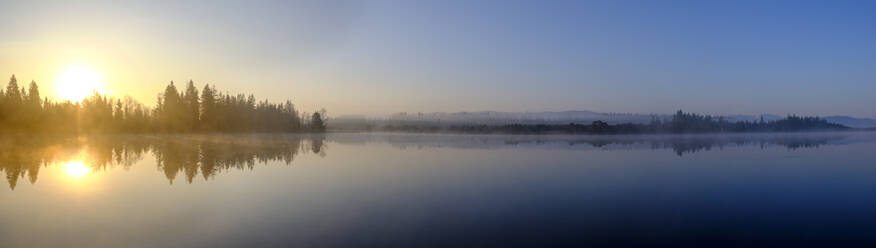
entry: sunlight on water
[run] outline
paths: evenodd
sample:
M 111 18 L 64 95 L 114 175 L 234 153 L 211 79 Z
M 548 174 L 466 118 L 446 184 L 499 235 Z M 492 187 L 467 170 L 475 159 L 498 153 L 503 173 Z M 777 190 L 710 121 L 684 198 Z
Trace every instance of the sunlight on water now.
M 51 170 L 46 172 L 51 174 L 47 180 L 54 180 L 58 183 L 48 187 L 55 189 L 57 193 L 62 194 L 79 199 L 86 199 L 84 197 L 91 197 L 98 196 L 104 189 L 104 183 L 105 179 L 98 173 L 99 168 L 80 155 L 66 161 L 55 164 Z
M 71 161 L 69 162 L 62 165 L 62 166 L 67 174 L 69 176 L 73 178 L 81 178 L 86 175 L 90 173 L 91 169 L 84 164 L 83 162 L 79 161 Z
M 563 135 L 471 135 L 340 133 L 321 135 L 106 135 L 67 139 L 8 139 L 0 145 L 0 176 L 8 181 L 8 189 L 0 188 L 0 247 L 243 247 L 255 243 L 271 247 L 293 247 L 298 244 L 347 247 L 367 243 L 425 243 L 443 240 L 464 243 L 487 243 L 496 239 L 535 247 L 543 243 L 591 243 L 638 247 L 642 241 L 662 244 L 751 233 L 754 241 L 770 242 L 791 237 L 824 237 L 824 241 L 869 239 L 876 222 L 876 197 L 866 197 L 876 191 L 876 152 L 876 135 L 869 133 L 833 132 L 797 134 L 567 136 Z M 97 232 L 92 227 L 113 232 Z

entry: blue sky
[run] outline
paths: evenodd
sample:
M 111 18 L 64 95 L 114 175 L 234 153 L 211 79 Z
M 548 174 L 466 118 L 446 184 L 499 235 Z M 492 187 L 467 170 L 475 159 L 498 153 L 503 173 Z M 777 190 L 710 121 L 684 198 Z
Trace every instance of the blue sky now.
M 325 107 L 333 115 L 357 114 L 378 115 L 396 112 L 469 111 L 541 111 L 586 110 L 609 112 L 670 113 L 678 109 L 710 114 L 783 114 L 876 116 L 876 2 L 870 1 L 319 1 L 295 2 L 281 1 L 225 2 L 221 1 L 153 2 L 38 2 L 0 2 L 0 35 L 0 66 L 26 80 L 49 81 L 58 68 L 70 63 L 83 63 L 103 71 L 111 91 L 132 95 L 149 105 L 154 103 L 155 94 L 170 80 L 217 84 L 222 89 L 251 93 L 274 100 L 291 98 L 305 111 Z

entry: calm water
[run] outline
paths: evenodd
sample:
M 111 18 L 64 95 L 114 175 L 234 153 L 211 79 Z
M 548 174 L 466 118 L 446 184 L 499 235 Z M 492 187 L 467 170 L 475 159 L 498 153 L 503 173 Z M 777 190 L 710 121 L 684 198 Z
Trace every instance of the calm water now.
M 594 245 L 607 246 L 685 244 L 740 246 L 835 245 L 876 240 L 876 135 L 863 133 L 823 133 L 819 134 L 700 135 L 680 136 L 494 136 L 375 134 L 200 136 L 109 136 L 72 139 L 0 139 L 0 174 L 4 174 L 9 186 L 0 189 L 0 247 L 119 247 L 402 246 L 489 246 Z

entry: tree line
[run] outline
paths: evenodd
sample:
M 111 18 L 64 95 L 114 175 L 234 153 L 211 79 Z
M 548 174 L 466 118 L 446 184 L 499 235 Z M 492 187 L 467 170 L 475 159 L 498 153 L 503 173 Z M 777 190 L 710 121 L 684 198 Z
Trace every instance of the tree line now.
M 602 121 L 594 121 L 589 124 L 574 123 L 564 124 L 517 124 L 495 125 L 454 125 L 446 127 L 432 126 L 427 127 L 410 125 L 402 126 L 386 126 L 384 131 L 427 132 L 485 133 L 528 134 L 543 134 L 547 133 L 568 134 L 651 134 L 672 133 L 676 134 L 685 133 L 731 133 L 754 132 L 790 132 L 847 130 L 852 129 L 843 125 L 832 123 L 818 117 L 803 117 L 791 115 L 779 120 L 765 121 L 762 118 L 758 121 L 750 121 L 732 122 L 723 117 L 717 117 L 684 112 L 680 110 L 674 115 L 667 118 L 654 117 L 649 124 L 622 123 L 613 125 Z
M 172 81 L 158 97 L 156 108 L 148 107 L 128 96 L 120 99 L 95 93 L 79 102 L 65 101 L 55 101 L 41 97 L 38 86 L 34 80 L 26 87 L 20 87 L 17 80 L 13 74 L 5 89 L 0 89 L 0 131 L 7 132 L 75 133 L 86 132 L 167 132 L 172 133 L 207 132 L 324 132 L 326 128 L 326 117 L 324 109 L 311 114 L 300 113 L 289 100 L 279 103 L 273 103 L 266 100 L 257 101 L 253 95 L 223 93 L 208 84 L 199 91 L 191 80 L 186 84 L 184 89 L 178 90 Z

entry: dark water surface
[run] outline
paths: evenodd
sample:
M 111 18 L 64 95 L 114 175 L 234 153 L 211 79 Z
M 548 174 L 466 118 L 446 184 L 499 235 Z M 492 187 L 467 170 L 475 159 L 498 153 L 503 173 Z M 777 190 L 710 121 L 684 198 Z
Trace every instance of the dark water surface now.
M 294 246 L 316 247 L 401 246 L 652 246 L 681 245 L 724 246 L 844 246 L 876 241 L 876 135 L 865 133 L 817 133 L 805 134 L 697 135 L 675 136 L 542 136 L 369 134 L 174 136 L 102 136 L 71 139 L 0 139 L 0 174 L 4 174 L 9 186 L 0 190 L 0 247 L 261 247 Z

